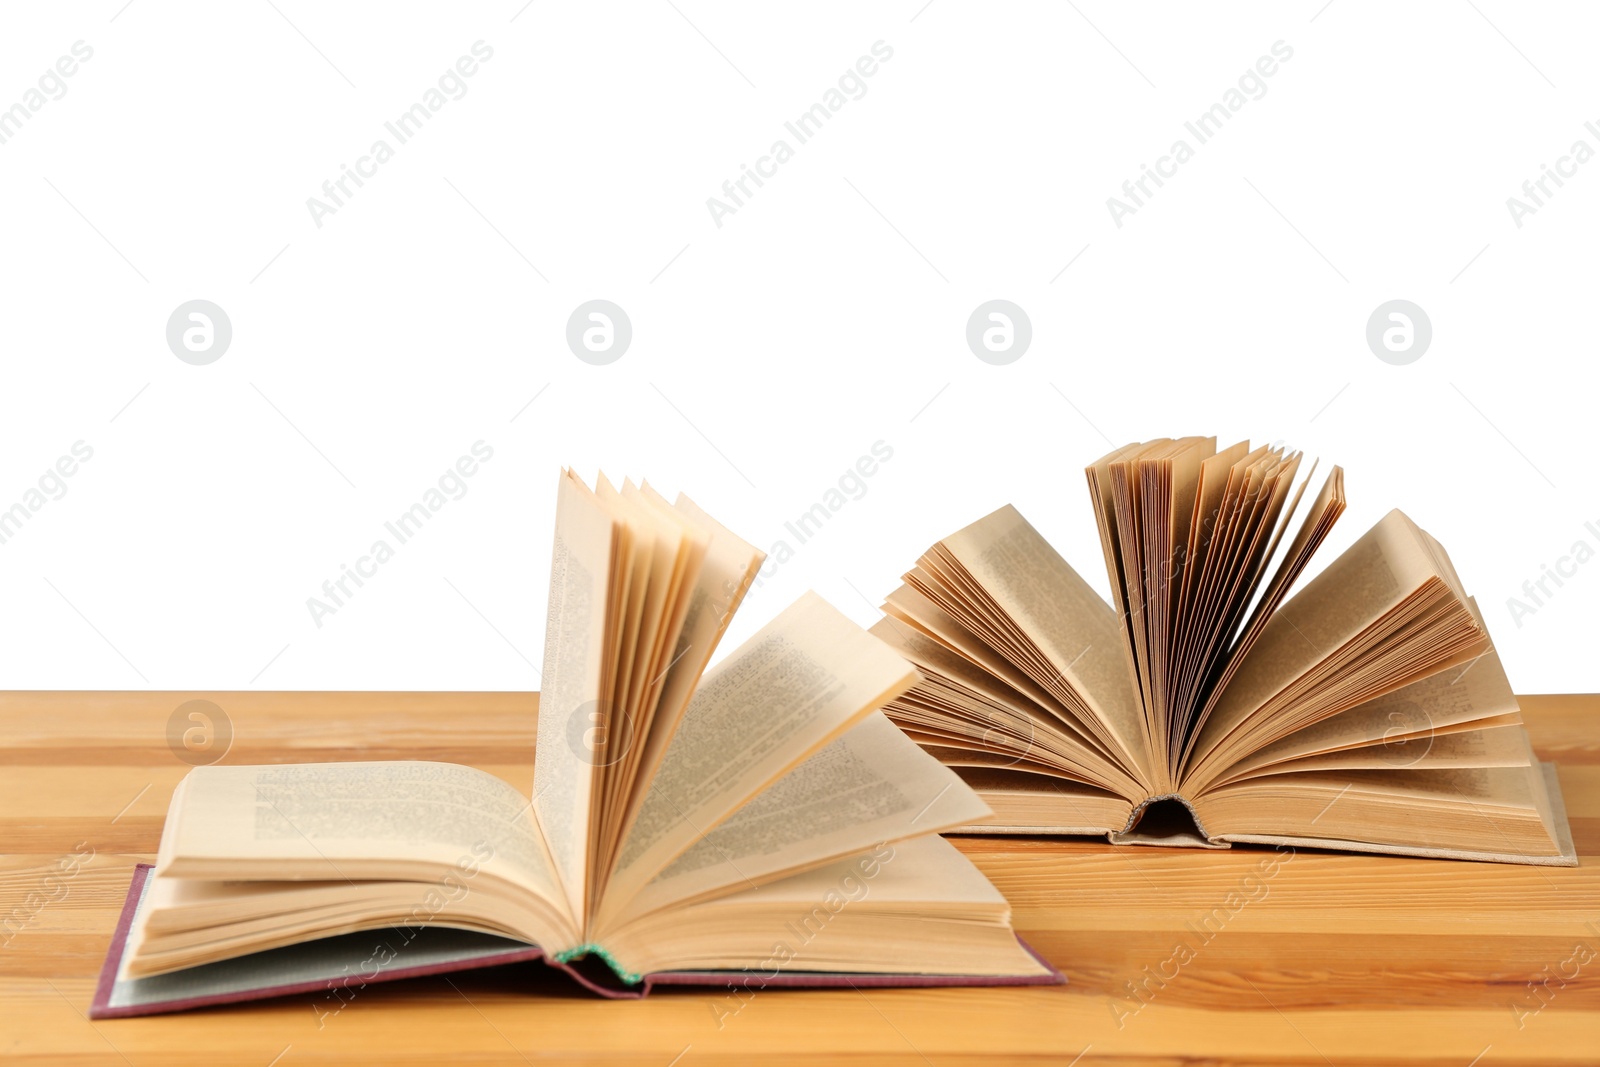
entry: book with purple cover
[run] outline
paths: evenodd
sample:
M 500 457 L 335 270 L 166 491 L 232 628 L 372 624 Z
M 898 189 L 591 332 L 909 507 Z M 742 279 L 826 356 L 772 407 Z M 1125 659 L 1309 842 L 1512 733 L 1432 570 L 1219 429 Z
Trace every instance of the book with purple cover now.
M 194 767 L 173 792 L 155 865 L 136 874 L 93 1008 L 97 1017 L 167 1011 L 293 992 L 328 992 L 373 981 L 540 959 L 606 996 L 642 996 L 653 984 L 878 985 L 1049 983 L 1063 979 L 1015 938 L 1009 905 L 976 867 L 937 832 L 984 819 L 991 811 L 958 776 L 912 742 L 878 709 L 919 680 L 911 664 L 814 594 L 804 595 L 713 668 L 706 665 L 763 557 L 683 497 L 670 504 L 647 486 L 589 487 L 564 471 L 559 488 L 532 796 L 484 770 L 434 761 L 389 761 Z
M 898 988 L 944 986 L 997 986 L 1063 984 L 1067 979 L 1018 938 L 1019 944 L 1039 963 L 1042 973 L 1022 975 L 873 974 L 787 970 L 668 971 L 645 975 L 635 986 L 622 983 L 608 967 L 587 965 L 589 961 L 557 962 L 536 946 L 493 935 L 444 927 L 403 927 L 334 936 L 164 975 L 138 979 L 117 979 L 129 931 L 152 865 L 139 863 L 90 1007 L 90 1018 L 117 1018 L 166 1013 L 294 995 L 307 995 L 320 1016 L 337 1014 L 360 990 L 376 983 L 539 961 L 602 998 L 635 999 L 646 996 L 654 986 L 699 986 L 734 989 L 741 995 L 769 988 L 845 987 L 860 988 Z

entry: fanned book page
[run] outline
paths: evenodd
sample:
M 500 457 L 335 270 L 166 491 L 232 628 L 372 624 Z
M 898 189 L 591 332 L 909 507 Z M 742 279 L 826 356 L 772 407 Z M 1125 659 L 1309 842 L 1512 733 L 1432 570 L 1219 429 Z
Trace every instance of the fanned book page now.
M 809 592 L 712 667 L 711 656 L 764 557 L 684 497 L 670 503 L 645 484 L 589 487 L 568 470 L 559 484 L 532 788 L 469 767 L 422 760 L 196 767 L 176 787 L 154 867 L 137 871 L 90 1012 L 96 1019 L 307 993 L 317 1011 L 335 1009 L 353 984 L 540 959 L 606 996 L 641 996 L 654 984 L 738 986 L 1043 984 L 1065 980 L 1016 938 L 1007 901 L 939 832 L 988 817 L 990 809 L 958 775 L 913 743 L 878 710 L 919 680 L 911 663 Z
M 1106 834 L 1113 842 L 1218 848 L 1248 842 L 1557 866 L 1577 865 L 1554 769 L 1533 757 L 1515 698 L 1480 614 L 1441 545 L 1400 511 L 1391 511 L 1297 591 L 1293 588 L 1346 506 L 1342 468 L 1335 466 L 1318 483 L 1299 452 L 1241 442 L 1219 449 L 1216 437 L 1190 437 L 1124 445 L 1085 470 L 1114 603 L 1106 604 L 1013 506 L 1002 507 L 932 546 L 887 597 L 874 633 L 917 667 L 922 678 L 885 707 L 890 719 L 982 796 L 994 813 L 961 833 Z

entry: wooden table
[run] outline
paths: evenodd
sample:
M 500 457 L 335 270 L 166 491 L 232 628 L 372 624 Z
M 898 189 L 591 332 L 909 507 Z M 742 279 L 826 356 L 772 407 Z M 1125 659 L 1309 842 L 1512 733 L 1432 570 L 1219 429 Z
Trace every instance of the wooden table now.
M 581 994 L 534 966 L 369 987 L 322 1025 L 309 997 L 165 1017 L 88 1022 L 84 1012 L 135 862 L 152 858 L 171 790 L 188 768 L 167 740 L 204 742 L 205 722 L 174 713 L 190 699 L 211 700 L 232 727 L 227 763 L 427 757 L 476 765 L 522 785 L 529 783 L 536 696 L 529 694 L 251 693 L 0 693 L 0 1058 L 50 1063 L 295 1065 L 343 1060 L 473 1064 L 575 1061 L 655 1067 L 782 1062 L 984 1064 L 1013 1059 L 1086 1064 L 1600 1064 L 1600 696 L 1524 697 L 1534 748 L 1557 763 L 1582 867 L 1555 869 L 1300 852 L 1188 962 L 1170 962 L 1188 923 L 1225 901 L 1260 854 L 1127 848 L 1049 839 L 957 839 L 1013 903 L 1018 932 L 1070 977 L 1070 985 L 1049 988 L 762 992 L 733 1016 L 707 991 L 662 991 L 643 1002 L 609 1002 Z M 74 849 L 83 859 L 41 899 L 45 880 Z M 1146 1002 L 1129 994 L 1129 983 L 1144 983 Z

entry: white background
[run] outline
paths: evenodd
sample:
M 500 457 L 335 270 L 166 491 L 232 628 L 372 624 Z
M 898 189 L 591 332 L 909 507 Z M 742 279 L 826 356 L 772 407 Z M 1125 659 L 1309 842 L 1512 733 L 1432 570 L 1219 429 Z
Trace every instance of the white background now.
M 101 4 L 7 6 L 0 35 L 0 109 L 16 103 L 80 39 L 94 55 L 0 147 L 0 510 L 16 503 L 80 439 L 94 454 L 0 549 L 0 684 L 8 688 L 537 689 L 554 488 L 561 464 L 682 490 L 756 544 L 787 540 L 796 553 L 747 600 L 736 639 L 811 586 L 861 622 L 928 543 L 1012 501 L 1103 591 L 1106 585 L 1081 467 L 1125 441 L 1194 433 L 1286 441 L 1346 469 L 1351 507 L 1324 552 L 1324 562 L 1396 505 L 1443 541 L 1486 615 L 1521 692 L 1594 690 L 1600 560 L 1586 564 L 1519 626 L 1506 602 L 1600 523 L 1593 455 L 1595 246 L 1600 160 L 1586 165 L 1518 228 L 1505 202 L 1600 121 L 1593 9 L 1501 3 L 1172 5 L 933 3 L 741 5 L 692 0 L 325 7 L 297 0 L 219 5 L 113 0 Z M 480 439 L 494 458 L 320 628 L 306 603 Z M 364 187 L 317 227 L 306 202 L 357 158 L 480 39 L 494 55 Z M 1105 203 L 1224 95 L 1279 40 L 1294 51 L 1251 100 L 1119 229 Z M 1032 318 L 1032 347 L 1007 367 L 981 363 L 964 342 L 967 316 L 992 297 L 1016 301 Z M 1417 302 L 1433 321 L 1432 347 L 1409 366 L 1384 364 L 1365 345 L 1367 316 L 1395 297 Z M 617 363 L 592 367 L 566 349 L 567 316 L 592 297 L 625 307 L 635 338 Z M 168 315 L 196 297 L 226 309 L 232 346 L 209 366 L 181 363 L 165 344 Z M 803 546 L 784 530 L 880 440 L 894 456 Z M 806 145 L 784 130 L 880 40 L 894 54 Z M 796 154 L 719 229 L 705 202 L 782 137 Z

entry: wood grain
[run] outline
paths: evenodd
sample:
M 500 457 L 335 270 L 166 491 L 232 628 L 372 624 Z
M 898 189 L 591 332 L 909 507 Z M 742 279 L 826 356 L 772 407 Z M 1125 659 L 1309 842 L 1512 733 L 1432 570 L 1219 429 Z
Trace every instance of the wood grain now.
M 1122 848 L 1079 840 L 960 837 L 957 842 L 1013 902 L 1017 929 L 1071 979 L 1064 988 L 763 992 L 742 1003 L 709 991 L 664 990 L 642 1003 L 594 1000 L 534 966 L 366 988 L 334 1015 L 308 997 L 176 1016 L 88 1023 L 84 1014 L 134 862 L 151 859 L 171 790 L 188 768 L 169 744 L 169 719 L 189 699 L 212 700 L 233 729 L 227 763 L 399 758 L 445 759 L 481 767 L 526 788 L 531 776 L 535 694 L 50 692 L 0 694 L 0 1060 L 52 1064 L 304 1064 L 351 1061 L 476 1064 L 570 1062 L 692 1067 L 696 1063 L 987 1064 L 1004 1061 L 1137 1065 L 1218 1064 L 1600 1064 L 1600 728 L 1600 696 L 1523 697 L 1530 734 L 1541 757 L 1556 760 L 1582 866 L 1564 870 L 1297 851 L 1261 876 L 1269 848 L 1221 852 Z M 64 874 L 60 865 L 73 852 L 91 857 Z

